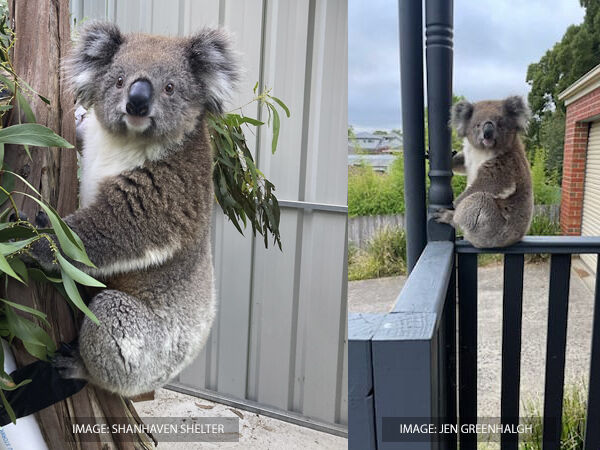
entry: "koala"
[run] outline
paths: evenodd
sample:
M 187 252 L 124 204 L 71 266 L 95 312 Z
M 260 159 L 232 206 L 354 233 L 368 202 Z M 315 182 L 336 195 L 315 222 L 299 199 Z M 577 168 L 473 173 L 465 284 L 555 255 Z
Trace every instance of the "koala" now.
M 527 232 L 531 223 L 533 208 L 533 195 L 530 170 L 519 134 L 525 130 L 529 114 L 529 110 L 521 97 L 513 96 L 500 101 L 483 101 L 472 104 L 466 101 L 459 102 L 451 110 L 451 125 L 456 129 L 458 136 L 464 138 L 464 150 L 453 157 L 453 171 L 467 176 L 467 187 L 457 198 L 454 203 L 455 210 L 440 209 L 435 215 L 437 221 L 460 227 L 466 239 L 476 247 L 483 248 L 505 247 L 518 242 Z
M 64 377 L 82 379 L 122 396 L 132 396 L 151 391 L 167 383 L 197 356 L 208 336 L 216 313 L 211 247 L 211 211 L 214 200 L 212 174 L 213 156 L 205 119 L 208 113 L 219 114 L 236 83 L 239 71 L 229 38 L 223 31 L 206 29 L 190 37 L 181 38 L 122 33 L 113 23 L 93 22 L 82 29 L 77 45 L 65 64 L 66 73 L 79 102 L 87 109 L 81 164 L 80 209 L 63 219 L 81 239 L 94 268 L 75 263 L 79 268 L 102 280 L 107 286 L 91 299 L 89 307 L 99 320 L 99 326 L 86 317 L 80 326 L 78 350 L 67 356 L 57 356 L 54 362 Z M 35 255 L 45 265 L 53 265 L 49 247 Z

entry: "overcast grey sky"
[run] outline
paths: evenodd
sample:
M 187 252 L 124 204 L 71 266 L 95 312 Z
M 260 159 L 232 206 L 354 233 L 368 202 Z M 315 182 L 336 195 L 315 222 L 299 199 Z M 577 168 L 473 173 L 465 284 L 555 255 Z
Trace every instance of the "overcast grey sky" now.
M 513 94 L 527 95 L 529 88 L 525 80 L 528 65 L 536 61 L 560 39 L 569 25 L 581 23 L 584 13 L 577 0 L 454 0 L 454 93 L 475 101 L 485 99 L 501 98 Z M 365 130 L 401 128 L 398 26 L 398 0 L 349 0 L 349 121 L 358 131 Z

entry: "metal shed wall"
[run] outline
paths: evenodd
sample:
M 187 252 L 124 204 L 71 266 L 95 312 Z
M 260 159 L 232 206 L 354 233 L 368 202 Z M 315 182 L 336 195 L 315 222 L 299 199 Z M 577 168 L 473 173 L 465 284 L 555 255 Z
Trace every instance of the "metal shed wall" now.
M 277 154 L 271 155 L 270 130 L 263 129 L 249 139 L 260 169 L 275 184 L 282 207 L 280 224 L 283 252 L 276 248 L 265 249 L 261 238 L 252 238 L 250 230 L 242 237 L 219 210 L 214 217 L 214 261 L 220 306 L 218 318 L 209 341 L 200 357 L 174 381 L 174 385 L 195 391 L 210 390 L 228 398 L 249 400 L 333 424 L 347 424 L 347 364 L 346 275 L 345 266 L 347 222 L 345 207 L 347 203 L 346 135 L 347 119 L 347 0 L 185 0 L 171 1 L 145 0 L 72 0 L 72 19 L 78 23 L 87 19 L 104 18 L 115 22 L 125 31 L 137 31 L 169 35 L 186 35 L 205 26 L 223 26 L 234 34 L 246 74 L 231 107 L 245 104 L 253 97 L 252 88 L 258 80 L 260 87 L 273 87 L 273 94 L 285 101 L 292 113 L 291 119 L 283 119 Z M 243 109 L 247 115 L 257 115 L 255 106 Z

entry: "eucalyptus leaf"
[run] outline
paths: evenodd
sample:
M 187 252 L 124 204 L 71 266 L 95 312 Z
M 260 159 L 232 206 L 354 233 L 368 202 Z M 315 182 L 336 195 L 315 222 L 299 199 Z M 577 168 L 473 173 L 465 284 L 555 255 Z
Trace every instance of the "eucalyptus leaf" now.
M 58 283 L 58 284 L 63 282 L 60 278 L 52 277 L 48 275 L 40 269 L 36 268 L 28 268 L 28 274 L 29 278 L 37 282 L 45 282 Z M 63 296 L 67 297 L 66 295 Z
M 12 335 L 20 339 L 21 341 L 45 347 L 47 349 L 47 353 L 52 353 L 57 349 L 54 343 L 47 333 L 38 325 L 31 321 L 21 316 L 16 314 L 10 306 L 4 307 L 9 331 Z
M 1 271 L 14 278 L 22 283 L 24 283 L 24 282 L 17 274 L 8 262 L 5 256 L 1 254 L 0 255 L 0 271 Z
M 80 284 L 93 287 L 106 287 L 106 285 L 95 279 L 89 275 L 74 266 L 65 258 L 62 255 L 58 254 L 56 256 L 59 264 L 61 267 L 72 279 Z
M 285 112 L 287 117 L 289 118 L 290 116 L 290 111 L 283 101 L 278 98 L 274 96 L 270 96 L 270 98 L 278 104 Z
M 51 326 L 47 321 L 47 315 L 41 311 L 31 308 L 27 306 L 12 302 L 5 299 L 0 298 L 0 301 L 4 302 L 5 304 L 9 305 L 14 308 L 33 315 L 37 317 L 43 321 L 49 327 Z
M 29 245 L 36 240 L 40 238 L 36 236 L 21 241 L 11 242 L 0 242 L 0 253 L 5 256 L 12 254 L 20 250 Z
M 17 257 L 14 256 L 10 258 L 9 257 L 8 261 L 10 265 L 13 269 L 25 283 L 28 283 L 28 275 L 27 268 L 25 264 L 22 260 Z
M 9 417 L 13 424 L 16 424 L 16 416 L 13 409 L 12 408 L 7 400 L 3 390 L 0 389 L 0 396 L 2 400 L 3 405 Z
M 14 125 L 0 129 L 0 143 L 10 144 L 29 145 L 47 147 L 51 147 L 74 148 L 71 144 L 48 128 L 38 124 L 32 123 Z
M 273 126 L 272 149 L 272 155 L 276 152 L 279 135 L 280 127 L 280 118 L 278 113 L 275 107 L 271 107 L 273 114 Z
M 72 278 L 67 274 L 65 270 L 61 267 L 61 276 L 64 288 L 66 292 L 68 297 L 78 309 L 82 311 L 85 315 L 98 325 L 100 324 L 99 320 L 87 306 L 83 300 Z
M 38 203 L 47 215 L 55 232 L 61 248 L 65 254 L 73 259 L 91 267 L 95 267 L 85 252 L 81 240 L 73 233 L 66 225 L 54 209 L 50 207 L 43 202 L 30 195 L 25 193 L 21 193 Z

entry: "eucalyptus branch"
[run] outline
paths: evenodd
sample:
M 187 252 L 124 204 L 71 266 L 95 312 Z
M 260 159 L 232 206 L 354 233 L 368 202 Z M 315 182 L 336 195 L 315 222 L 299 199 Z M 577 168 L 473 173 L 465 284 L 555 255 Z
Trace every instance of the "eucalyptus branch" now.
M 15 213 L 17 219 L 20 220 L 20 217 L 18 208 L 15 202 L 11 193 L 6 190 L 3 186 L 0 186 L 0 191 L 6 194 L 10 202 Z

